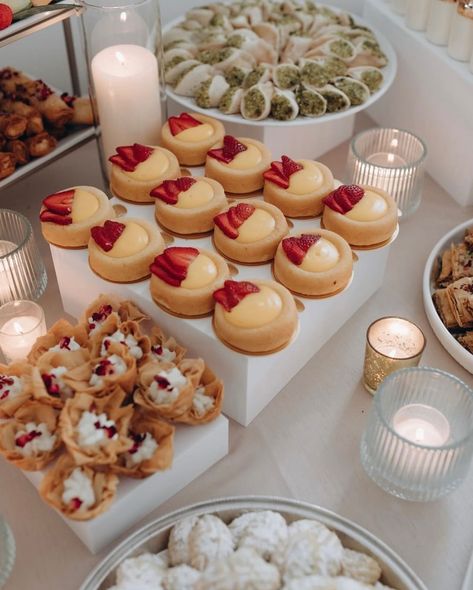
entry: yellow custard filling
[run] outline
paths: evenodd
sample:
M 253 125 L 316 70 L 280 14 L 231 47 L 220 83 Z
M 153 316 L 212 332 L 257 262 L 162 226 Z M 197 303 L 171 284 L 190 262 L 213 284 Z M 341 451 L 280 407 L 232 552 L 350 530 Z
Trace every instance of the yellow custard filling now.
M 179 193 L 178 200 L 175 206 L 176 208 L 191 209 L 201 206 L 211 201 L 214 196 L 214 191 L 212 186 L 208 183 L 204 181 L 197 181 L 186 191 Z
M 155 179 L 162 176 L 167 170 L 169 166 L 168 156 L 159 149 L 155 149 L 147 160 L 139 164 L 134 171 L 123 171 L 126 175 L 136 180 L 147 181 Z
M 260 150 L 255 146 L 251 144 L 245 144 L 247 148 L 245 151 L 238 153 L 232 161 L 227 164 L 223 164 L 230 168 L 238 170 L 242 170 L 252 168 L 260 164 L 262 160 L 262 154 Z
M 260 286 L 260 291 L 256 293 L 252 293 L 246 296 L 229 312 L 224 311 L 224 315 L 227 321 L 236 327 L 247 328 L 258 328 L 271 322 L 280 315 L 283 306 L 281 298 L 274 290 L 266 286 Z
M 272 233 L 276 224 L 274 217 L 269 213 L 262 209 L 256 208 L 252 214 L 238 229 L 239 234 L 235 241 L 242 243 L 251 243 L 263 239 Z
M 212 259 L 203 254 L 199 254 L 188 267 L 186 279 L 181 283 L 181 287 L 188 289 L 197 289 L 203 287 L 212 283 L 217 276 L 217 268 Z
M 112 258 L 119 258 L 131 256 L 143 250 L 149 244 L 149 235 L 145 228 L 134 222 L 131 221 L 126 223 L 126 226 L 121 235 L 115 243 L 112 249 L 108 252 L 105 253 Z
M 181 141 L 192 143 L 195 143 L 206 140 L 210 138 L 214 135 L 214 128 L 209 123 L 204 123 L 204 124 L 186 129 L 176 135 L 177 138 Z
M 386 200 L 380 195 L 372 191 L 365 191 L 363 198 L 354 206 L 352 210 L 345 214 L 346 217 L 352 220 L 359 221 L 376 221 L 386 214 L 388 207 Z
M 310 193 L 320 188 L 325 180 L 322 172 L 316 162 L 308 160 L 299 160 L 298 163 L 303 165 L 303 169 L 296 172 L 290 176 L 288 191 L 294 194 L 299 195 Z
M 326 271 L 336 266 L 340 258 L 338 250 L 332 242 L 321 237 L 318 242 L 309 248 L 299 268 L 311 272 L 321 272 Z
M 74 190 L 74 196 L 71 215 L 73 223 L 79 223 L 89 218 L 95 214 L 99 208 L 99 203 L 96 195 L 83 189 L 78 188 Z

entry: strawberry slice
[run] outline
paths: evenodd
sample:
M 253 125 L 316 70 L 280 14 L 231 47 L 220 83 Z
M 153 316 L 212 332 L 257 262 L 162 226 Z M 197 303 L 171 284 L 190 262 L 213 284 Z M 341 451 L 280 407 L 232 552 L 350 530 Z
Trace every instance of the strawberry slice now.
M 221 148 L 209 150 L 207 155 L 213 158 L 225 163 L 229 163 L 240 153 L 247 150 L 248 148 L 234 137 L 229 135 L 225 135 L 223 142 L 223 147 Z
M 285 177 L 289 179 L 291 175 L 303 169 L 303 166 L 299 164 L 284 154 L 282 157 L 282 167 Z
M 115 149 L 117 153 L 108 158 L 110 162 L 118 166 L 125 171 L 131 172 L 135 171 L 138 165 L 146 160 L 150 157 L 154 150 L 153 148 L 140 144 L 136 143 L 130 146 L 119 146 Z
M 120 146 L 116 148 L 117 155 L 121 158 L 130 166 L 136 167 L 139 162 L 135 157 L 134 152 L 133 146 Z
M 184 192 L 190 189 L 193 184 L 197 181 L 191 177 L 181 177 L 175 180 L 167 180 L 150 192 L 150 196 L 160 199 L 166 203 L 173 205 L 177 204 L 180 192 Z
M 285 189 L 289 188 L 290 178 L 291 175 L 303 169 L 303 166 L 285 155 L 282 156 L 282 161 L 275 161 L 271 163 L 271 168 L 263 173 L 263 177 L 267 180 Z
M 334 211 L 343 215 L 351 211 L 354 207 L 363 197 L 365 193 L 363 188 L 356 185 L 342 185 L 336 189 L 322 200 L 324 204 Z
M 69 509 L 73 511 L 78 511 L 83 503 L 83 502 L 80 498 L 76 497 L 72 498 L 69 504 Z
M 43 210 L 40 214 L 40 221 L 45 222 L 49 222 L 54 223 L 60 225 L 68 225 L 73 223 L 72 218 L 67 216 L 60 215 L 51 212 L 47 210 Z
M 240 203 L 231 208 L 236 210 L 236 215 L 239 221 L 239 223 L 236 227 L 240 226 L 253 214 L 255 210 L 254 206 L 248 203 Z
M 287 238 L 283 239 L 282 244 L 283 249 L 288 259 L 296 265 L 298 266 L 302 263 L 305 256 L 309 249 L 320 240 L 321 236 L 318 234 L 301 234 L 300 236 Z
M 106 252 L 110 251 L 125 229 L 126 225 L 115 221 L 106 220 L 103 227 L 99 226 L 96 226 L 91 229 L 91 236 L 100 248 L 101 247 Z
M 75 191 L 74 189 L 70 189 L 52 194 L 46 197 L 43 201 L 43 205 L 50 211 L 59 215 L 67 215 L 71 214 Z
M 130 164 L 130 163 L 120 156 L 116 155 L 114 155 L 109 158 L 110 162 L 118 166 L 124 170 L 125 171 L 131 172 L 135 170 L 135 165 Z
M 174 136 L 189 128 L 195 127 L 204 124 L 187 113 L 183 112 L 178 116 L 173 116 L 168 119 L 168 123 L 172 134 Z
M 134 158 L 140 163 L 146 161 L 152 154 L 154 149 L 147 146 L 141 144 L 135 143 L 132 148 Z
M 158 264 L 154 263 L 150 265 L 150 270 L 152 274 L 153 274 L 169 285 L 176 287 L 180 287 L 182 280 L 173 276 L 169 273 L 161 266 Z
M 264 179 L 277 185 L 284 189 L 289 189 L 289 181 L 285 177 L 274 170 L 274 168 L 271 168 L 263 173 Z
M 239 203 L 238 205 L 231 207 L 225 212 L 214 217 L 214 222 L 226 236 L 232 239 L 236 239 L 239 234 L 236 230 L 252 215 L 255 210 L 253 205 L 246 203 Z
M 217 303 L 220 303 L 227 312 L 229 312 L 238 305 L 240 301 L 250 294 L 259 292 L 260 288 L 256 285 L 247 281 L 241 281 L 241 282 L 230 280 L 226 280 L 223 288 L 217 290 L 212 294 Z
M 231 239 L 236 239 L 239 234 L 230 220 L 228 212 L 223 212 L 225 213 L 221 213 L 214 217 L 214 223 L 225 235 Z
M 150 267 L 151 272 L 159 278 L 172 286 L 179 287 L 183 281 L 187 276 L 187 272 L 190 265 L 199 254 L 199 250 L 191 247 L 171 247 L 166 249 L 163 253 L 157 256 Z

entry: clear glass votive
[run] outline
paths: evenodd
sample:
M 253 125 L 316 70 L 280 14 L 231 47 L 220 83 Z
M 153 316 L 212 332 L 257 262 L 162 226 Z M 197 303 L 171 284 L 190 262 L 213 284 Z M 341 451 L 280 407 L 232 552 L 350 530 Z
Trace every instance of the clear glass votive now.
M 423 141 L 411 133 L 403 130 L 384 128 L 373 128 L 360 133 L 353 138 L 350 144 L 347 166 L 347 181 L 351 184 L 370 185 L 384 190 L 392 196 L 396 202 L 404 217 L 414 213 L 419 206 L 421 201 L 425 169 L 425 162 L 427 151 Z
M 375 394 L 379 386 L 388 375 L 402 368 L 414 367 L 419 364 L 426 343 L 424 334 L 417 325 L 403 318 L 395 317 L 383 317 L 373 322 L 368 328 L 366 336 L 366 345 L 363 376 L 363 384 L 370 393 Z
M 0 514 L 0 589 L 5 584 L 13 569 L 16 555 L 16 547 L 13 534 L 6 520 Z
M 46 328 L 44 312 L 40 306 L 32 301 L 12 301 L 0 307 L 0 348 L 7 362 L 23 359 L 28 355 L 33 345 L 38 338 L 46 333 Z
M 361 462 L 368 476 L 385 491 L 400 498 L 413 501 L 429 501 L 437 499 L 451 492 L 459 486 L 467 474 L 473 454 L 473 391 L 464 383 L 452 375 L 434 368 L 420 367 L 400 370 L 387 377 L 375 396 L 361 444 Z
M 46 271 L 35 240 L 31 224 L 26 217 L 17 212 L 6 209 L 0 209 L 0 305 L 16 299 L 38 299 L 43 293 L 47 284 L 47 278 Z

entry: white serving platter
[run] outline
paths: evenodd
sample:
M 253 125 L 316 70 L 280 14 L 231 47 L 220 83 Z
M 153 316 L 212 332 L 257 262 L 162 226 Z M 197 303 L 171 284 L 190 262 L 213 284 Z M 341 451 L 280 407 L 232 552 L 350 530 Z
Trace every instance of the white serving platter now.
M 453 358 L 468 371 L 473 374 L 473 355 L 464 348 L 461 345 L 450 333 L 441 320 L 436 310 L 432 299 L 432 295 L 435 290 L 435 272 L 439 256 L 453 243 L 460 243 L 463 239 L 465 230 L 470 227 L 473 227 L 473 218 L 455 227 L 437 242 L 430 254 L 427 260 L 424 271 L 423 280 L 423 292 L 424 308 L 428 319 L 432 329 L 442 345 Z

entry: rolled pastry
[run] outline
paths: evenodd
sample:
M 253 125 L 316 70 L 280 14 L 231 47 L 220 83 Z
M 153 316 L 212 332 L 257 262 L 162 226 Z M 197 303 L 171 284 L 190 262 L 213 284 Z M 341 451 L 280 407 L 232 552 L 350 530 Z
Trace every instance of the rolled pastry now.
M 179 77 L 175 84 L 174 90 L 178 95 L 193 97 L 202 82 L 210 78 L 212 71 L 211 65 L 200 64 L 191 68 L 179 76 Z
M 6 143 L 6 150 L 12 153 L 14 156 L 18 165 L 22 165 L 26 164 L 30 160 L 30 156 L 29 151 L 27 145 L 23 141 L 16 139 L 17 140 L 10 141 Z
M 373 66 L 360 66 L 354 67 L 348 69 L 348 75 L 359 81 L 363 82 L 369 89 L 371 93 L 377 92 L 382 85 L 384 81 L 384 75 L 380 69 Z
M 212 77 L 212 78 L 201 83 L 195 94 L 195 100 L 197 105 L 202 108 L 216 108 L 225 93 L 230 87 L 228 83 L 222 75 L 219 74 Z
M 318 117 L 324 115 L 327 110 L 327 101 L 321 93 L 312 88 L 301 85 L 296 92 L 296 98 L 299 105 L 300 113 L 301 115 L 309 117 Z
M 46 132 L 43 132 L 28 138 L 25 142 L 28 148 L 31 157 L 40 157 L 46 155 L 51 152 L 55 148 L 57 144 L 57 140 L 53 136 Z
M 275 86 L 283 90 L 294 90 L 298 85 L 300 81 L 300 72 L 298 67 L 294 65 L 288 64 L 280 64 L 275 66 L 273 70 L 272 77 Z
M 346 94 L 331 84 L 327 84 L 327 85 L 319 89 L 320 94 L 324 97 L 327 102 L 327 113 L 340 112 L 346 110 L 350 107 L 350 100 Z
M 242 100 L 244 92 L 241 88 L 234 87 L 230 87 L 224 94 L 221 99 L 219 103 L 218 107 L 221 112 L 225 114 L 235 114 L 240 112 L 240 107 Z
M 9 176 L 15 172 L 16 166 L 16 159 L 13 153 L 6 152 L 0 152 L 0 180 L 5 178 Z
M 274 87 L 272 83 L 268 82 L 263 84 L 258 84 L 252 87 L 243 94 L 241 105 L 241 114 L 245 119 L 256 120 L 261 120 L 266 118 L 269 116 L 271 109 L 271 101 L 274 91 Z
M 295 119 L 299 113 L 299 106 L 295 96 L 294 92 L 287 90 L 281 90 L 275 87 L 273 96 L 271 100 L 271 115 L 275 120 L 288 121 Z
M 28 124 L 28 120 L 25 116 L 14 114 L 0 114 L 0 131 L 2 132 L 6 139 L 13 140 L 18 138 L 25 134 L 27 129 Z
M 341 76 L 333 79 L 333 85 L 344 93 L 349 99 L 352 106 L 357 106 L 366 102 L 370 97 L 370 89 L 362 82 L 346 76 Z
M 261 84 L 267 82 L 271 79 L 272 69 L 269 65 L 262 64 L 253 69 L 252 71 L 247 74 L 243 82 L 243 88 L 248 89 L 257 84 Z

